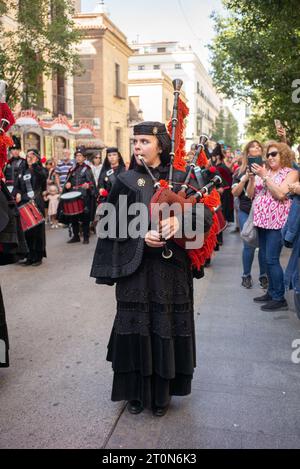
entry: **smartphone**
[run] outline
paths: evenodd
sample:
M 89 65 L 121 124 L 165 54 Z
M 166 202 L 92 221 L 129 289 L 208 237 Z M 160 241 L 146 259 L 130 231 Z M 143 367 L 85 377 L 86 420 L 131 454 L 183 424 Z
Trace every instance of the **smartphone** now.
M 248 163 L 251 167 L 252 164 L 257 164 L 261 166 L 263 166 L 263 161 L 262 156 L 253 157 L 249 156 L 248 159 Z
M 251 168 L 252 164 L 258 164 L 259 166 L 263 166 L 263 161 L 262 156 L 253 157 L 249 156 L 248 159 L 248 168 L 250 172 L 252 172 Z
M 281 128 L 283 127 L 281 121 L 279 119 L 275 119 L 274 122 L 276 128 Z

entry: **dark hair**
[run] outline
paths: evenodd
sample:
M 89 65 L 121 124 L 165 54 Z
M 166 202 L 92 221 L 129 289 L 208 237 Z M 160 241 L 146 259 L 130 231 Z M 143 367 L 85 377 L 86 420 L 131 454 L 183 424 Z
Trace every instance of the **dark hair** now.
M 212 157 L 219 157 L 222 162 L 224 158 L 224 154 L 222 149 L 221 144 L 217 143 L 215 147 L 212 152 Z
M 102 156 L 100 151 L 98 151 L 93 154 L 91 159 L 92 159 L 93 162 L 94 160 L 97 156 L 98 154 L 100 157 L 101 163 L 102 161 Z
M 111 170 L 111 166 L 110 163 L 108 159 L 108 155 L 107 154 L 103 162 L 99 177 L 99 180 L 110 168 Z M 125 168 L 125 163 L 121 154 L 118 150 L 116 153 L 118 153 L 119 157 L 119 166 L 121 166 Z

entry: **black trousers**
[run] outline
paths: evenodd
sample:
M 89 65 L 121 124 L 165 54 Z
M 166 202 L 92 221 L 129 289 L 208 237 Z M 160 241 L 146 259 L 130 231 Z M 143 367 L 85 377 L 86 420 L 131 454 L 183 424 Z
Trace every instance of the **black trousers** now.
M 43 223 L 25 232 L 25 236 L 29 251 L 29 253 L 26 258 L 32 262 L 37 262 L 42 260 L 46 255 L 45 244 L 46 246 L 45 233 L 45 223 Z
M 86 222 L 82 222 L 82 227 L 84 239 L 88 239 L 89 237 L 89 228 L 90 222 L 88 221 L 84 221 Z M 74 237 L 79 237 L 79 221 L 76 221 L 72 222 L 72 228 Z

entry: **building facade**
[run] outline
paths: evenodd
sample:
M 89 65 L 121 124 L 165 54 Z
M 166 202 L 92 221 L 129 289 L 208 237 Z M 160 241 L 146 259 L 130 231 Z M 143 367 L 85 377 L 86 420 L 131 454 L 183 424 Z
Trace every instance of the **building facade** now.
M 165 123 L 167 125 L 172 116 L 172 112 L 174 99 L 174 90 L 172 82 L 169 76 L 165 74 L 162 70 L 144 70 L 140 71 L 129 71 L 129 83 L 128 90 L 130 110 L 130 128 L 131 150 L 132 152 L 133 126 L 142 120 L 149 121 L 157 121 Z M 186 97 L 183 91 L 180 98 L 186 103 Z
M 74 77 L 74 117 L 76 122 L 83 120 L 93 125 L 97 136 L 108 146 L 117 146 L 125 158 L 129 159 L 129 111 L 128 88 L 128 59 L 132 52 L 123 33 L 113 24 L 106 14 L 99 10 L 93 13 L 76 14 L 74 18 L 78 29 L 82 32 L 82 39 L 78 49 L 84 72 Z
M 58 74 L 51 77 L 41 76 L 37 84 L 41 89 L 42 93 L 38 103 L 31 109 L 23 109 L 21 103 L 17 104 L 14 110 L 16 116 L 17 122 L 12 130 L 21 140 L 23 150 L 25 151 L 29 148 L 36 148 L 45 156 L 50 157 L 61 158 L 64 148 L 74 149 L 78 142 L 84 141 L 87 146 L 91 143 L 99 148 L 103 147 L 102 142 L 97 140 L 93 130 L 90 133 L 89 124 L 85 122 L 81 122 L 74 126 L 74 102 L 73 77 L 67 77 Z M 16 5 L 12 4 L 9 8 L 7 14 L 0 18 L 0 27 L 8 31 L 13 31 L 18 35 L 18 26 Z M 80 9 L 80 1 L 74 0 L 74 5 L 76 10 Z M 21 91 L 23 91 L 24 84 L 21 81 L 18 86 Z
M 129 60 L 129 68 L 130 78 L 134 73 L 135 79 L 153 71 L 160 71 L 166 75 L 172 80 L 176 78 L 182 79 L 184 83 L 182 88 L 185 93 L 190 111 L 187 121 L 186 136 L 187 146 L 198 141 L 200 134 L 205 133 L 211 136 L 215 120 L 222 106 L 222 100 L 213 86 L 211 78 L 205 69 L 199 58 L 193 51 L 190 46 L 186 46 L 176 42 L 152 42 L 143 44 L 135 43 L 130 44 L 134 54 Z

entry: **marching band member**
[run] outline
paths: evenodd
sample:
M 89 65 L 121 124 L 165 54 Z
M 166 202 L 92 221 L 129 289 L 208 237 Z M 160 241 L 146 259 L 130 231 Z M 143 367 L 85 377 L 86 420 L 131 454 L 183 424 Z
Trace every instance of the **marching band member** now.
M 196 365 L 195 342 L 195 329 L 193 313 L 193 272 L 187 251 L 170 239 L 178 231 L 178 220 L 171 216 L 161 222 L 161 234 L 157 231 L 148 231 L 144 237 L 132 238 L 99 238 L 90 275 L 100 284 L 116 285 L 117 312 L 108 346 L 107 360 L 111 362 L 114 373 L 112 392 L 112 401 L 127 400 L 129 413 L 136 414 L 142 412 L 144 408 L 152 408 L 154 415 L 163 416 L 167 412 L 172 395 L 183 396 L 190 393 L 194 369 Z M 145 122 L 134 126 L 134 154 L 131 169 L 118 175 L 108 199 L 119 212 L 119 194 L 128 196 L 128 205 L 139 202 L 148 207 L 154 192 L 153 181 L 139 159 L 141 155 L 157 181 L 165 181 L 168 177 L 170 162 L 171 139 L 164 124 L 157 122 Z M 212 214 L 205 206 L 204 231 L 208 232 L 212 224 Z M 162 258 L 162 252 L 166 244 L 162 239 L 166 239 L 173 252 L 173 256 L 169 259 Z M 184 172 L 174 171 L 174 179 L 179 177 L 186 176 Z
M 9 159 L 3 171 L 6 180 L 6 184 L 10 192 L 12 193 L 20 172 L 22 172 L 25 168 L 26 163 L 25 159 L 20 156 L 21 144 L 20 140 L 17 136 L 13 136 L 13 145 L 9 149 Z
M 76 164 L 74 168 L 70 170 L 64 188 L 63 193 L 73 191 L 77 191 L 81 192 L 81 197 L 84 203 L 83 212 L 77 215 L 73 215 L 68 218 L 63 219 L 72 223 L 73 236 L 67 243 L 73 243 L 80 242 L 80 233 L 79 235 L 80 228 L 79 223 L 82 222 L 83 240 L 83 244 L 89 244 L 89 225 L 93 218 L 93 211 L 94 183 L 94 179 L 91 168 L 85 162 L 85 157 L 80 149 L 75 152 L 74 156 L 76 161 Z
M 103 163 L 101 171 L 98 182 L 98 186 L 99 198 L 98 198 L 101 202 L 106 200 L 109 193 L 116 179 L 119 174 L 126 170 L 125 164 L 120 152 L 117 147 L 108 147 L 106 153 L 106 157 Z
M 34 202 L 41 215 L 45 218 L 45 206 L 42 193 L 46 190 L 47 180 L 47 173 L 45 169 L 41 164 L 39 152 L 35 149 L 28 149 L 26 156 L 26 162 L 25 169 L 20 173 L 15 187 L 16 197 L 16 201 L 19 207 L 29 202 Z M 43 257 L 46 257 L 46 248 L 45 223 L 41 216 L 41 222 L 27 231 L 26 230 L 25 236 L 29 251 L 26 262 L 21 265 L 26 266 L 38 266 L 42 264 Z

